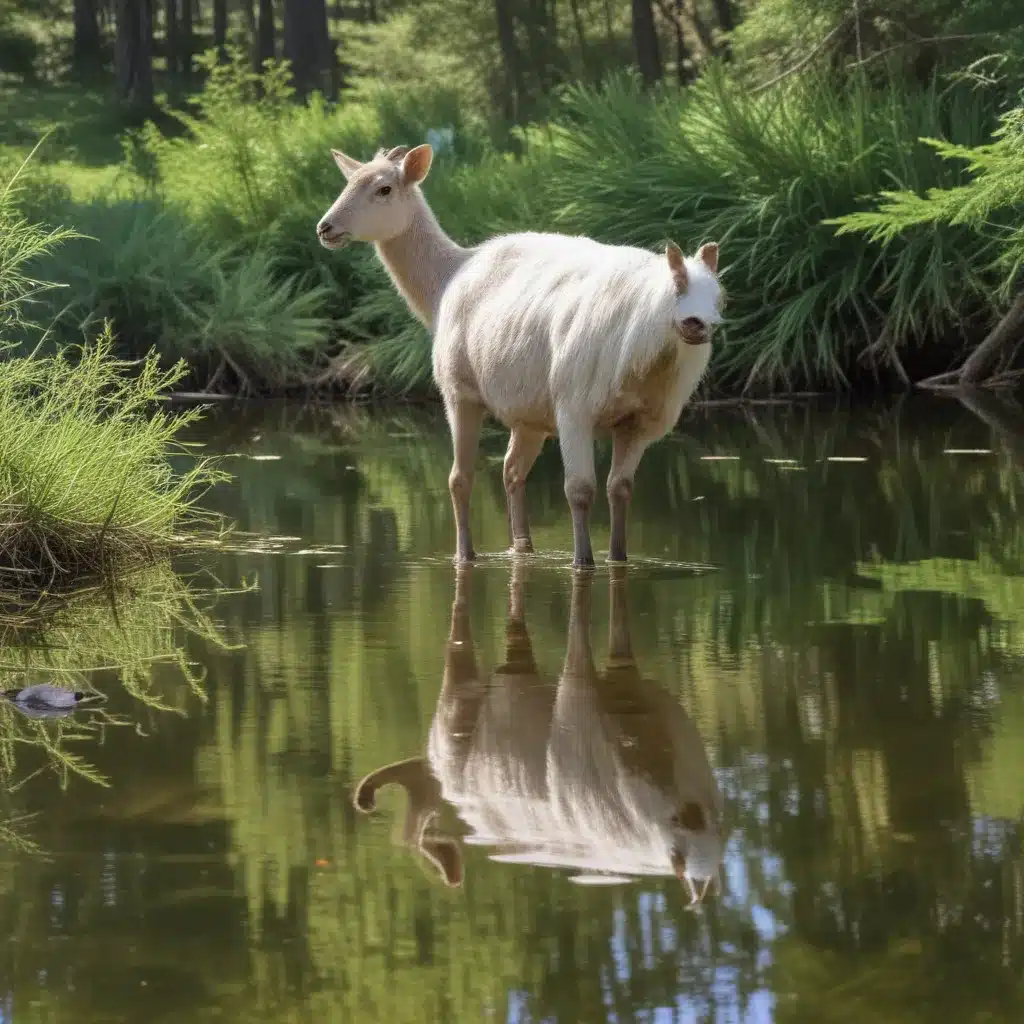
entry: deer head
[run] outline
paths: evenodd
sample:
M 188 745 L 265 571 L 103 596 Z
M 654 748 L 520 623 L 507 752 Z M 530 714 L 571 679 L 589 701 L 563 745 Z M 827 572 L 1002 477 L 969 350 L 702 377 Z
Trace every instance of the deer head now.
M 350 241 L 384 242 L 403 234 L 411 225 L 415 213 L 422 202 L 418 187 L 428 174 L 432 159 L 431 146 L 424 144 L 411 149 L 401 145 L 386 152 L 380 151 L 370 162 L 362 163 L 337 150 L 330 152 L 346 180 L 345 188 L 317 225 L 317 235 L 324 248 L 339 249 Z

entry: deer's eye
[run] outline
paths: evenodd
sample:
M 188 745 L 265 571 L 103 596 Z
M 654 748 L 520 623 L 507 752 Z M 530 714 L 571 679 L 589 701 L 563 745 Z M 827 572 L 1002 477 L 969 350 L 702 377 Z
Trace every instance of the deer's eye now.
M 376 194 L 379 196 L 384 197 L 390 194 L 392 190 L 392 186 L 383 186 L 376 190 Z

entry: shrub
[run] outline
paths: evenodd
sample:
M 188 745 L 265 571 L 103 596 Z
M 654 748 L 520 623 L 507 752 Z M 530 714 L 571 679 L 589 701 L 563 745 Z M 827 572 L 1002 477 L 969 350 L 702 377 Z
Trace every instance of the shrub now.
M 96 344 L 83 348 L 75 361 L 63 353 L 47 357 L 32 355 L 0 360 L 0 601 L 19 606 L 142 566 L 177 543 L 177 532 L 186 524 L 204 521 L 194 504 L 202 489 L 222 476 L 207 460 L 196 461 L 190 470 L 176 476 L 167 460 L 179 431 L 198 416 L 197 410 L 177 416 L 154 410 L 154 402 L 185 373 L 184 363 L 162 372 L 155 354 L 132 366 L 111 358 L 112 339 L 108 330 Z M 30 330 L 26 309 L 48 286 L 30 273 L 30 265 L 49 254 L 71 232 L 45 229 L 25 219 L 14 207 L 15 180 L 0 191 L 0 351 L 9 356 L 8 332 Z
M 97 202 L 72 209 L 85 236 L 72 242 L 47 261 L 46 273 L 68 285 L 58 296 L 63 306 L 52 309 L 66 335 L 89 336 L 107 318 L 117 325 L 121 353 L 137 359 L 153 347 L 169 362 L 187 359 L 192 379 L 202 386 L 214 388 L 221 382 L 242 393 L 286 390 L 302 387 L 326 358 L 329 333 L 326 287 L 304 284 L 283 273 L 269 243 L 249 250 L 241 244 L 212 243 L 181 211 L 151 200 L 110 204 Z

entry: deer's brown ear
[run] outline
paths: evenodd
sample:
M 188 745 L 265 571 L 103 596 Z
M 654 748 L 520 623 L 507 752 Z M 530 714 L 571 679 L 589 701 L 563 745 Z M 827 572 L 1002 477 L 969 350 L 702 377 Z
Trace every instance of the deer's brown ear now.
M 688 274 L 681 248 L 673 242 L 669 242 L 666 247 L 666 256 L 678 296 L 686 293 L 688 289 Z
M 719 247 L 717 243 L 713 242 L 702 244 L 696 254 L 697 260 L 703 263 L 712 273 L 717 274 L 719 262 Z

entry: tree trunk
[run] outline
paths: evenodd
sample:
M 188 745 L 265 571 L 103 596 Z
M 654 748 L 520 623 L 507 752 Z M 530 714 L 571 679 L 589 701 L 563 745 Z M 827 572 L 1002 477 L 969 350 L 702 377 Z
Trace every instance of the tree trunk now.
M 141 110 L 151 108 L 153 100 L 152 56 L 152 17 L 151 0 L 116 0 L 115 12 L 116 22 L 116 38 L 115 63 L 118 92 L 122 100 L 132 107 Z
M 732 0 L 712 0 L 714 10 L 719 27 L 725 32 L 731 32 L 735 26 L 735 19 L 732 7 Z
M 519 117 L 522 92 L 522 82 L 519 55 L 515 35 L 515 28 L 512 13 L 508 5 L 508 0 L 495 0 L 498 39 L 502 58 L 504 73 L 502 103 L 505 119 L 511 123 L 515 123 Z
M 179 69 L 178 12 L 178 0 L 165 0 L 164 11 L 164 44 L 166 59 L 166 67 L 168 78 L 174 78 L 177 74 Z
M 190 81 L 192 73 L 192 62 L 194 46 L 194 15 L 193 0 L 180 0 L 180 17 L 178 38 L 179 42 L 179 57 L 182 77 L 186 84 Z
M 585 73 L 589 74 L 590 67 L 589 52 L 585 32 L 585 24 L 579 4 L 579 0 L 570 0 L 570 6 L 575 29 L 579 44 L 581 63 Z
M 735 18 L 733 9 L 732 0 L 713 0 L 713 6 L 718 24 L 723 33 L 731 33 L 735 25 Z M 731 41 L 728 36 L 723 40 L 719 41 L 718 50 L 727 60 L 731 58 Z
M 276 55 L 274 4 L 273 0 L 259 0 L 259 17 L 257 47 L 257 62 L 260 70 L 264 61 L 274 59 Z
M 74 31 L 72 59 L 74 76 L 80 82 L 86 82 L 93 78 L 99 69 L 101 61 L 100 47 L 101 40 L 96 0 L 75 0 L 73 12 L 73 27 Z
M 632 32 L 638 67 L 645 85 L 649 87 L 661 79 L 662 71 L 660 53 L 651 0 L 632 0 Z
M 961 382 L 965 384 L 976 384 L 984 380 L 997 356 L 1003 350 L 1019 344 L 1024 336 L 1024 291 L 1016 299 L 1010 309 L 967 359 L 960 372 Z
M 691 78 L 691 69 L 689 64 L 690 56 L 689 48 L 686 41 L 682 26 L 683 0 L 676 0 L 676 18 L 674 24 L 674 28 L 676 47 L 677 82 L 681 85 L 687 84 Z
M 249 47 L 250 57 L 255 68 L 256 63 L 258 32 L 254 4 L 253 0 L 243 0 L 242 5 L 242 13 L 245 24 L 246 36 Z
M 329 96 L 333 93 L 332 52 L 325 0 L 284 0 L 284 50 L 286 58 L 291 62 L 292 77 L 297 93 L 304 97 L 316 89 Z
M 228 19 L 227 0 L 213 0 L 213 40 L 220 63 L 225 63 L 227 59 L 226 46 Z

